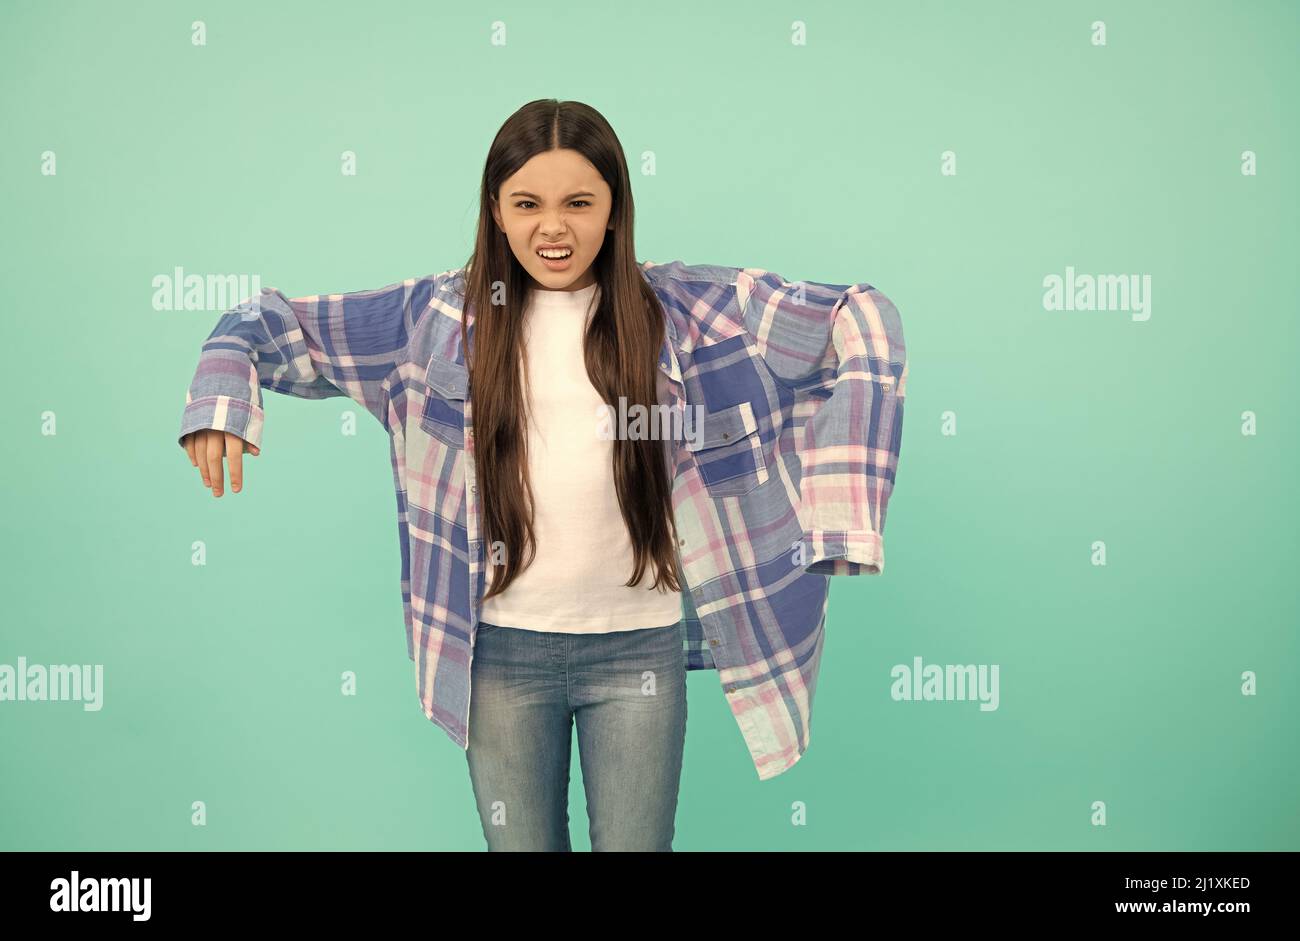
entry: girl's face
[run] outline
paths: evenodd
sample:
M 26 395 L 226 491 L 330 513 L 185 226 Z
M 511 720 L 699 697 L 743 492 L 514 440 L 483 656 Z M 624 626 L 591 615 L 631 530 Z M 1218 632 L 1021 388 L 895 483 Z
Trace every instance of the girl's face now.
M 535 155 L 504 182 L 491 207 L 496 222 L 505 234 L 516 258 L 530 276 L 534 288 L 575 291 L 596 283 L 592 265 L 612 224 L 609 220 L 612 207 L 611 190 L 594 166 L 574 149 L 558 149 Z M 552 261 L 541 256 L 539 249 L 569 249 L 567 257 Z M 563 251 L 548 251 L 548 255 L 562 255 Z

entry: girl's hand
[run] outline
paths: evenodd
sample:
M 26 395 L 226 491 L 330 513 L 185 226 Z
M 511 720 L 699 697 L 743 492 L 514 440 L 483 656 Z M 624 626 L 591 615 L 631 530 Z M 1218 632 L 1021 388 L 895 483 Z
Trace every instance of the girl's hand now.
M 256 457 L 260 454 L 260 449 L 234 434 L 214 429 L 201 429 L 185 436 L 183 442 L 192 464 L 199 469 L 204 485 L 212 490 L 214 497 L 222 496 L 224 480 L 222 458 L 224 453 L 229 460 L 231 485 L 234 492 L 240 492 L 242 487 L 242 456 L 245 451 Z

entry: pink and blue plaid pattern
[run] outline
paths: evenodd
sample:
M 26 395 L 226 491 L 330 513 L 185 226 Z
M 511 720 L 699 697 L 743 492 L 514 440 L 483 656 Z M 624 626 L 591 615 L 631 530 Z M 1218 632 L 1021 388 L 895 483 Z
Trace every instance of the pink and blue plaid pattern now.
M 872 286 L 789 282 L 771 271 L 674 263 L 642 263 L 642 273 L 668 313 L 660 360 L 660 404 L 693 410 L 700 422 L 686 438 L 665 442 L 675 472 L 674 495 L 689 670 L 715 670 L 761 780 L 774 777 L 795 764 L 808 747 L 813 696 L 821 659 L 829 575 L 880 574 L 884 566 L 882 534 L 900 451 L 907 364 L 901 320 L 892 302 Z M 479 526 L 471 395 L 461 342 L 463 270 L 458 269 L 356 293 L 289 298 L 271 287 L 224 314 L 205 343 L 186 401 L 180 436 L 204 427 L 230 431 L 259 446 L 264 418 L 261 388 L 306 398 L 347 395 L 376 417 L 389 433 L 396 491 L 407 643 L 423 713 L 462 748 L 467 747 L 471 670 L 478 604 L 489 576 Z M 473 311 L 466 327 L 473 344 Z

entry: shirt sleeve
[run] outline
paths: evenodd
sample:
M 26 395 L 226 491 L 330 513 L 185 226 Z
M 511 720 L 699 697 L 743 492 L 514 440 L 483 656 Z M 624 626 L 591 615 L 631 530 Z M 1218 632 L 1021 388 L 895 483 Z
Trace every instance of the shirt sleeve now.
M 796 392 L 795 413 L 801 431 L 797 439 L 802 468 L 799 512 L 804 528 L 804 559 L 807 572 L 828 575 L 882 574 L 884 566 L 883 532 L 899 461 L 908 367 L 901 317 L 890 299 L 868 283 L 845 286 L 803 282 L 792 284 L 769 272 L 758 272 L 745 321 L 770 369 Z
M 186 397 L 178 443 L 190 432 L 208 428 L 230 432 L 260 448 L 264 416 L 261 389 L 312 399 L 347 395 L 387 427 L 387 398 L 395 370 L 404 361 L 410 337 L 433 296 L 436 274 L 368 291 L 289 298 L 275 288 L 267 288 L 223 314 L 202 346 L 198 365 Z

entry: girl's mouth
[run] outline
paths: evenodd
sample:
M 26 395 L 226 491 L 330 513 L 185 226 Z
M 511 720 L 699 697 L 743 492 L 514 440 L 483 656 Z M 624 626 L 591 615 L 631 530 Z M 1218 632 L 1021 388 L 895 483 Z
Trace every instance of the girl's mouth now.
M 537 249 L 537 255 L 548 269 L 556 271 L 562 271 L 569 267 L 573 252 L 571 248 L 566 248 L 560 249 Z

